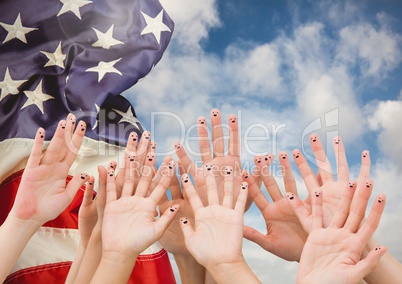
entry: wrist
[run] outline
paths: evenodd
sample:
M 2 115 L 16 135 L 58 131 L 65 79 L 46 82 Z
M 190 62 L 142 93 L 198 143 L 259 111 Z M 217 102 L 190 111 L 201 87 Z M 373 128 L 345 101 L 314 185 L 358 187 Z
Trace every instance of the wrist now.
M 16 216 L 12 210 L 9 214 L 3 225 L 8 226 L 14 232 L 19 232 L 28 234 L 32 235 L 37 232 L 42 225 L 42 223 L 36 220 L 32 219 L 22 219 Z
M 201 265 L 194 259 L 191 254 L 183 254 L 181 255 L 174 255 L 174 258 L 179 270 L 181 281 L 181 283 L 185 284 L 189 283 L 194 284 L 202 283 L 203 284 L 205 281 L 205 275 L 206 269 Z
M 261 283 L 252 271 L 246 262 L 243 256 L 235 261 L 217 264 L 208 266 L 207 269 L 211 274 L 214 279 L 217 283 Z

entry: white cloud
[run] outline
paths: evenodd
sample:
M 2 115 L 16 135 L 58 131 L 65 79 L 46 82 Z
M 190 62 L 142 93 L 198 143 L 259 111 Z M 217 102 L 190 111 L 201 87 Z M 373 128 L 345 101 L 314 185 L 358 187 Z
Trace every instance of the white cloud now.
M 400 46 L 401 40 L 400 36 L 393 33 L 392 31 L 385 27 L 377 29 L 367 23 L 362 23 L 344 27 L 339 34 L 340 39 L 338 49 L 338 59 L 352 65 L 352 69 L 357 64 L 361 72 L 365 76 L 370 76 L 382 78 L 386 76 L 389 72 L 393 70 L 401 63 L 402 57 Z
M 184 1 L 176 0 L 161 0 L 161 3 L 175 23 L 175 28 L 174 35 L 175 43 L 179 46 L 182 51 L 189 51 L 200 50 L 200 44 L 201 40 L 206 39 L 211 28 L 220 27 L 220 22 L 216 6 L 216 2 L 213 0 L 205 0 L 201 1 L 191 0 Z
M 381 101 L 375 106 L 371 116 L 368 118 L 370 129 L 378 133 L 377 142 L 379 148 L 386 156 L 388 158 L 395 162 L 402 171 L 402 133 L 401 129 L 402 121 L 402 101 L 400 100 L 395 101 L 391 100 L 386 101 Z

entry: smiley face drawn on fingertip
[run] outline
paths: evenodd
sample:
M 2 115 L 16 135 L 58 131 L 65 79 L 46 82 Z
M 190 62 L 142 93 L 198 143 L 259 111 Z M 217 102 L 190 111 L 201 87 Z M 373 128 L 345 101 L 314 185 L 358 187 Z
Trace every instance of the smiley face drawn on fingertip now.
M 87 174 L 83 173 L 82 173 L 80 177 L 83 181 L 85 179 L 89 176 Z
M 372 183 L 368 181 L 365 183 L 366 188 L 371 188 L 372 187 Z
M 184 183 L 188 183 L 189 179 L 189 178 L 187 174 L 183 174 L 181 178 L 182 182 Z
M 339 137 L 335 137 L 333 140 L 334 144 L 339 145 L 341 141 Z
M 92 186 L 94 184 L 92 183 L 94 182 L 90 181 L 87 183 Z
M 173 169 L 175 165 L 175 163 L 172 159 L 168 164 L 168 168 L 171 169 Z
M 135 142 L 136 140 L 137 142 L 138 136 L 136 133 L 132 133 L 130 136 L 131 139 L 133 139 L 131 140 Z
M 365 158 L 369 156 L 369 152 L 365 150 L 365 151 L 362 152 L 362 157 Z
M 109 172 L 108 170 L 108 175 L 111 177 L 115 176 L 114 175 L 114 171 L 110 170 Z
M 225 167 L 224 173 L 227 175 L 231 175 L 233 171 L 234 170 L 230 167 L 229 166 Z
M 267 156 L 266 154 L 264 158 L 265 160 L 266 161 L 272 161 L 273 159 L 273 155 L 269 154 L 267 154 Z
M 183 224 L 187 224 L 188 223 L 188 219 L 186 218 L 182 218 L 181 221 Z
M 170 212 L 175 212 L 177 209 L 177 207 L 170 206 Z
M 348 182 L 349 188 L 353 188 L 355 186 L 355 182 Z
M 146 131 L 146 132 L 143 133 L 143 135 L 144 139 L 145 139 L 149 140 L 151 136 L 151 134 L 150 133 Z
M 151 149 L 154 150 L 156 149 L 156 142 L 152 141 L 151 142 Z
M 289 156 L 285 153 L 281 153 L 283 154 L 280 154 L 281 159 L 285 159 Z
M 114 163 L 110 162 L 112 163 L 109 164 L 110 168 L 114 169 L 115 167 Z
M 146 158 L 147 158 L 148 161 L 151 162 L 155 159 L 155 154 L 153 153 L 148 153 Z
M 229 117 L 229 121 L 232 123 L 236 123 L 237 119 L 236 117 Z
M 241 190 L 242 189 L 244 190 L 248 188 L 248 183 L 247 182 L 243 182 L 241 186 Z
M 300 157 L 300 152 L 296 151 L 293 153 L 294 158 L 297 159 Z
M 262 162 L 262 158 L 260 157 L 255 157 L 255 162 L 256 164 L 260 164 Z
M 378 197 L 377 202 L 380 203 L 384 202 L 384 200 L 380 197 Z
M 64 129 L 66 128 L 66 123 L 65 122 L 61 122 L 60 125 L 61 128 Z
M 74 125 L 75 123 L 75 117 L 72 116 L 68 119 L 72 122 L 70 123 Z
M 376 247 L 375 249 L 376 251 L 381 250 L 381 249 L 380 245 L 379 247 Z
M 317 197 L 319 197 L 323 194 L 320 192 L 314 192 L 314 195 Z
M 293 199 L 295 198 L 293 193 L 286 193 L 286 197 L 291 200 L 295 200 Z
M 81 122 L 79 126 L 81 129 L 81 131 L 85 131 L 86 129 L 86 124 L 82 122 Z
M 175 147 L 177 150 L 181 148 L 181 144 L 177 143 L 176 142 Z
M 133 153 L 133 152 L 129 154 L 128 157 L 128 158 L 130 162 L 134 162 L 136 157 L 136 153 Z
M 217 109 L 213 109 L 211 112 L 214 117 L 217 117 L 219 114 L 219 110 Z
M 206 124 L 206 119 L 203 117 L 199 117 L 198 119 L 198 123 L 201 124 Z
M 46 136 L 43 135 L 45 135 L 45 131 L 40 130 L 38 133 L 39 133 L 41 139 L 42 139 Z
M 205 164 L 205 168 L 207 171 L 211 171 L 213 167 L 213 165 L 211 164 Z
M 310 137 L 310 139 L 312 142 L 316 142 L 318 138 L 316 135 L 314 135 Z
M 243 174 L 243 178 L 248 179 L 249 175 L 248 172 L 244 172 Z

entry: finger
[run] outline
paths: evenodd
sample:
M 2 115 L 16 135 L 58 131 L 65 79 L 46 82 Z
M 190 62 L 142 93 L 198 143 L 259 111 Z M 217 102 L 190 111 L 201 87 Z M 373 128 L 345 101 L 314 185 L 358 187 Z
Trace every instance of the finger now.
M 229 208 L 233 208 L 233 169 L 230 167 L 226 167 L 225 171 L 224 180 L 224 196 L 223 200 L 222 205 Z
M 157 145 L 155 141 L 151 140 L 150 144 L 150 148 L 149 146 L 151 152 L 155 153 L 156 151 L 156 147 Z
M 243 182 L 240 189 L 239 194 L 236 201 L 234 209 L 240 213 L 242 214 L 244 213 L 247 201 L 248 191 L 248 187 L 247 182 Z
M 248 188 L 248 194 L 254 202 L 260 211 L 263 212 L 269 205 L 269 203 L 265 196 L 260 189 L 260 187 L 256 184 L 254 179 L 253 176 L 249 175 L 248 171 L 244 171 L 243 174 L 243 181 L 247 183 L 246 184 Z
M 173 220 L 179 209 L 179 204 L 175 204 L 166 209 L 165 211 L 159 218 L 155 223 L 155 227 L 156 235 L 160 236 L 164 235 L 163 234 L 166 230 Z
M 60 149 L 65 148 L 65 134 L 66 122 L 65 120 L 61 120 L 58 125 L 53 136 L 51 141 L 44 154 L 41 161 L 42 164 L 51 164 L 63 158 L 65 154 L 65 152 L 61 153 Z
M 272 243 L 267 241 L 267 237 L 266 235 L 251 227 L 247 226 L 245 226 L 243 232 L 243 236 L 247 239 L 257 244 L 266 250 L 271 252 L 273 248 L 273 244 Z
M 319 189 L 315 189 L 313 195 L 309 195 L 312 200 L 312 229 L 315 230 L 323 228 L 323 213 L 322 206 L 323 196 L 323 192 Z
M 71 141 L 68 147 L 68 150 L 64 159 L 67 163 L 67 164 L 71 166 L 75 159 L 78 153 L 82 143 L 86 130 L 86 124 L 84 121 L 80 121 L 77 126 L 76 130 L 75 130 Z
M 343 142 L 339 136 L 335 136 L 333 140 L 334 151 L 336 159 L 337 165 L 338 180 L 341 181 L 349 181 L 349 171 L 348 164 L 344 147 Z
M 368 150 L 365 150 L 362 152 L 361 167 L 360 171 L 359 176 L 357 181 L 359 185 L 359 183 L 363 183 L 365 180 L 370 178 L 370 169 L 371 165 L 370 154 Z
M 351 205 L 350 212 L 347 220 L 344 227 L 348 229 L 352 232 L 357 232 L 358 229 L 365 215 L 367 204 L 372 192 L 373 184 L 372 180 L 367 180 L 363 183 L 357 184 L 357 191 Z
M 143 166 L 147 155 L 149 146 L 150 140 L 151 135 L 149 131 L 144 131 L 138 144 L 137 149 L 137 154 L 136 161 L 138 169 L 138 172 L 136 172 L 136 179 L 139 180 L 142 173 Z
M 114 171 L 112 170 L 108 170 L 107 174 L 106 187 L 106 204 L 108 204 L 116 200 L 117 198 L 116 187 L 115 182 Z
M 27 163 L 26 168 L 31 168 L 39 166 L 41 159 L 42 151 L 43 147 L 43 143 L 45 136 L 45 131 L 43 128 L 39 128 L 36 133 L 30 156 L 29 157 Z
M 173 167 L 170 169 L 169 167 L 169 170 L 167 174 L 162 176 L 159 182 L 153 191 L 150 193 L 149 198 L 153 199 L 157 205 L 160 201 L 166 193 L 166 191 L 169 186 L 171 182 L 171 178 L 173 177 L 175 169 L 175 165 L 173 163 Z M 175 161 L 170 161 L 173 162 Z
M 359 280 L 360 280 L 366 277 L 369 273 L 373 271 L 377 265 L 381 257 L 387 253 L 387 248 L 383 246 L 379 246 L 369 252 L 369 254 L 363 259 L 356 264 L 351 272 L 355 275 L 354 279 Z
M 200 208 L 202 208 L 204 207 L 202 202 L 192 183 L 191 182 L 189 177 L 188 174 L 184 174 L 181 176 L 182 184 L 183 188 L 186 195 L 194 212 Z
M 352 202 L 354 194 L 356 189 L 357 183 L 354 181 L 350 181 L 347 185 L 343 190 L 342 198 L 341 199 L 339 203 L 336 211 L 331 222 L 330 227 L 336 228 L 340 228 L 344 226 L 346 220 L 349 214 L 350 206 Z
M 214 155 L 213 156 L 215 157 L 224 155 L 224 140 L 222 126 L 220 111 L 216 108 L 211 111 L 212 136 L 212 146 Z
M 180 225 L 185 241 L 186 246 L 188 250 L 190 250 L 192 249 L 187 246 L 188 242 L 188 241 L 194 233 L 194 229 L 190 222 L 190 221 L 187 217 L 183 217 L 181 218 L 180 219 Z
M 298 196 L 293 193 L 290 192 L 285 194 L 286 198 L 294 212 L 297 217 L 302 225 L 305 231 L 309 233 L 313 230 L 311 225 L 310 218 L 310 212 L 305 208 L 304 204 L 298 197 Z
M 132 152 L 126 155 L 124 172 L 125 172 L 124 177 L 124 182 L 122 186 L 122 191 L 121 196 L 125 197 L 127 196 L 131 196 L 133 195 L 135 180 L 134 176 L 135 176 L 134 172 L 136 152 Z
M 190 157 L 187 154 L 184 147 L 179 143 L 176 143 L 175 146 L 175 151 L 181 164 L 184 168 L 186 173 L 190 173 L 194 177 L 197 169 L 197 167 Z
M 72 200 L 73 200 L 77 193 L 77 192 L 80 188 L 84 188 L 84 184 L 88 181 L 90 177 L 89 175 L 85 173 L 80 173 L 82 174 L 77 174 L 73 176 L 73 177 L 70 181 L 66 187 L 66 192 L 69 197 L 69 201 L 68 204 L 70 204 Z
M 137 186 L 135 190 L 135 196 L 144 197 L 145 197 L 147 193 L 150 188 L 150 185 L 152 181 L 154 175 L 153 168 L 151 165 L 144 165 L 143 168 L 142 172 L 141 177 Z M 156 189 L 155 187 L 154 191 Z
M 206 163 L 212 160 L 210 145 L 209 134 L 208 136 L 209 130 L 206 124 L 206 120 L 205 117 L 199 117 L 197 121 L 198 140 L 200 153 L 203 163 Z
M 92 176 L 90 176 L 85 188 L 84 196 L 83 197 L 82 206 L 87 206 L 91 204 L 92 204 L 93 197 L 93 193 L 94 177 Z
M 301 151 L 297 149 L 296 149 L 292 151 L 294 158 L 294 159 L 297 166 L 301 175 L 306 186 L 309 191 L 309 193 L 311 189 L 318 188 L 319 186 L 316 177 L 314 173 L 311 169 Z
M 206 178 L 207 194 L 208 200 L 208 204 L 211 205 L 219 204 L 219 196 L 215 178 L 214 175 L 209 172 L 207 172 Z
M 75 126 L 76 124 L 76 116 L 71 113 L 69 113 L 66 119 L 66 122 L 64 126 L 64 135 L 63 140 L 64 140 L 62 144 L 60 144 L 60 151 L 59 160 L 63 159 L 66 155 L 69 149 L 69 146 L 72 140 Z
M 316 161 L 319 173 L 320 173 L 323 184 L 334 180 L 332 173 L 331 165 L 324 150 L 323 146 L 318 135 L 314 133 L 310 137 L 310 142 Z
M 172 197 L 173 200 L 181 199 L 183 198 L 181 193 L 179 181 L 179 177 L 176 175 L 173 177 L 172 178 L 170 186 L 170 190 Z
M 102 218 L 104 214 L 104 209 L 106 205 L 106 192 L 107 174 L 107 170 L 102 166 L 98 166 L 98 191 L 96 197 L 97 208 L 98 218 Z
M 381 217 L 385 206 L 386 200 L 386 196 L 383 194 L 381 194 L 377 196 L 367 219 L 357 232 L 357 235 L 361 238 L 361 242 L 363 243 L 367 243 L 372 236 L 376 230 L 380 222 Z
M 131 156 L 130 160 L 135 159 L 136 153 L 136 149 L 138 138 L 138 134 L 135 132 L 131 132 L 127 140 L 127 143 L 124 152 L 123 156 L 120 162 L 120 167 L 116 177 L 116 183 L 118 188 L 123 188 L 124 182 L 125 184 L 126 174 L 130 174 L 130 166 L 129 168 L 130 162 L 129 164 L 126 157 Z
M 230 155 L 239 157 L 240 155 L 240 144 L 239 135 L 238 122 L 237 118 L 234 114 L 230 114 L 228 118 L 229 130 L 229 141 L 228 154 Z
M 279 159 L 282 170 L 283 178 L 286 193 L 287 192 L 291 192 L 297 194 L 297 188 L 295 180 L 292 169 L 290 164 L 290 160 L 287 155 L 285 159 L 280 155 L 281 158 Z M 282 194 L 281 195 L 283 198 Z
M 260 171 L 260 175 L 263 182 L 270 196 L 274 202 L 279 200 L 283 198 L 283 197 L 277 184 L 270 171 L 270 165 L 261 157 L 256 156 L 254 160 L 255 160 L 256 166 L 259 167 Z

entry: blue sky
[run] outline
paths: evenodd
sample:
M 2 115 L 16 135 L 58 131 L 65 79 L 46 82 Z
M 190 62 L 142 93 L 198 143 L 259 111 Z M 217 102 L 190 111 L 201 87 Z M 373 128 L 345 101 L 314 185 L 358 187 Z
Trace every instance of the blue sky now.
M 384 191 L 388 197 L 387 207 L 376 237 L 389 248 L 392 254 L 402 261 L 402 247 L 399 240 L 402 235 L 402 193 L 400 185 L 402 170 L 402 51 L 402 2 L 398 0 L 316 1 L 212 0 L 162 0 L 162 4 L 175 22 L 175 30 L 170 44 L 162 60 L 147 77 L 125 93 L 134 106 L 143 126 L 152 131 L 160 156 L 173 153 L 174 142 L 181 141 L 187 147 L 196 149 L 195 143 L 187 143 L 189 137 L 194 135 L 194 125 L 198 116 L 202 115 L 208 118 L 210 110 L 215 107 L 220 108 L 224 117 L 232 113 L 239 115 L 243 135 L 264 137 L 247 145 L 243 142 L 242 162 L 252 161 L 253 154 L 278 153 L 283 150 L 289 153 L 296 147 L 309 152 L 309 146 L 303 148 L 311 131 L 316 131 L 325 143 L 338 133 L 345 141 L 352 178 L 356 178 L 359 170 L 361 151 L 370 149 L 372 161 L 372 177 L 375 183 L 374 195 Z M 284 262 L 245 241 L 244 252 L 253 270 L 263 282 L 293 283 L 297 264 Z M 246 215 L 245 222 L 265 232 L 264 225 L 258 211 L 253 207 Z M 295 168 L 299 191 L 305 191 L 302 181 Z M 312 127 L 317 120 L 323 122 L 321 127 Z M 332 148 L 328 147 L 329 158 L 333 161 Z

